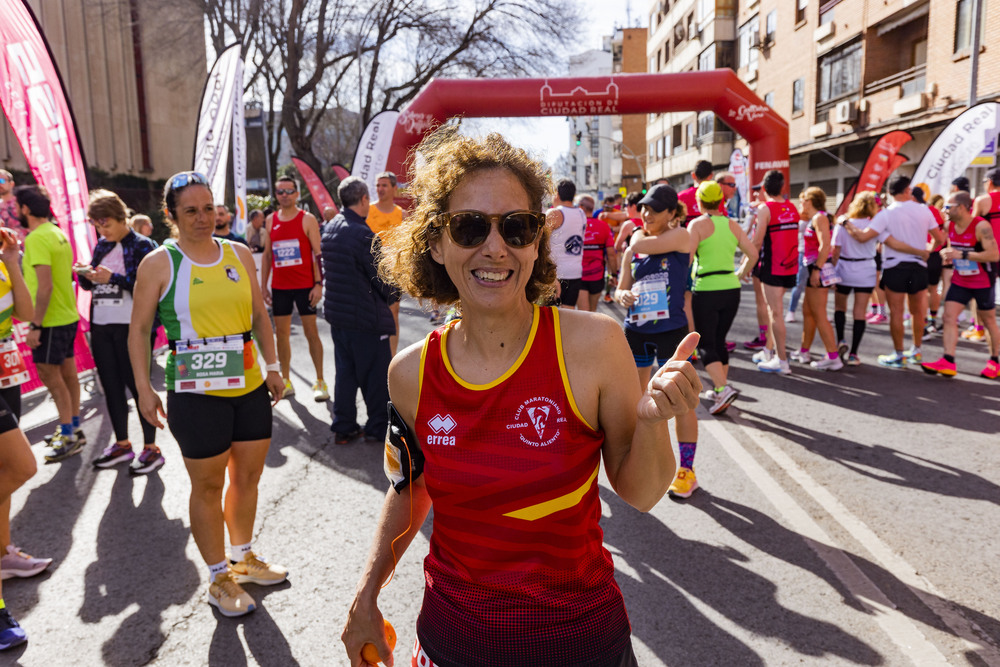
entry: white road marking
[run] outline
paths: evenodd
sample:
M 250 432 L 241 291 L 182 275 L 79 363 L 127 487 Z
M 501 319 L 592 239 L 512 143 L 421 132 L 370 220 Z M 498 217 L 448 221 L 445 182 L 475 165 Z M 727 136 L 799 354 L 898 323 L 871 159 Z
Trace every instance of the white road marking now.
M 838 547 L 819 525 L 746 450 L 719 422 L 712 418 L 700 419 L 698 424 L 711 435 L 763 493 L 788 522 L 791 528 L 799 534 L 863 606 L 886 634 L 917 665 L 949 665 L 947 659 L 927 638 L 858 567 L 842 549 Z M 809 492 L 809 484 L 819 487 L 813 480 L 795 480 Z M 759 446 L 761 438 L 754 437 L 752 429 L 740 426 Z

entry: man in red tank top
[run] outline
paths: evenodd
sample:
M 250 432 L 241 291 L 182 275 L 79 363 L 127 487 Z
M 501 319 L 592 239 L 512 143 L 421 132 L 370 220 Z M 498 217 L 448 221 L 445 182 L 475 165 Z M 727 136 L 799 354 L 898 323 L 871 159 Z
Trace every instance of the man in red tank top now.
M 945 299 L 943 339 L 944 356 L 936 362 L 921 364 L 926 373 L 952 376 L 956 375 L 955 354 L 958 337 L 958 316 L 970 301 L 975 301 L 979 317 L 989 334 L 990 350 L 988 363 L 981 373 L 982 378 L 995 379 L 1000 375 L 1000 361 L 997 357 L 1000 346 L 1000 338 L 996 318 L 994 283 L 996 276 L 992 269 L 1000 259 L 1000 252 L 991 226 L 983 217 L 973 216 L 975 207 L 968 193 L 956 192 L 949 196 L 946 211 L 948 218 L 948 246 L 941 253 L 944 259 L 951 260 L 954 266 L 952 281 Z
M 323 372 L 323 350 L 316 323 L 316 306 L 322 296 L 322 280 L 317 256 L 320 250 L 319 224 L 314 216 L 297 207 L 299 192 L 297 183 L 289 177 L 281 177 L 276 183 L 275 191 L 279 210 L 268 217 L 266 224 L 267 236 L 261 267 L 261 289 L 265 302 L 272 307 L 275 323 L 278 357 L 285 386 L 285 397 L 295 394 L 290 379 L 290 331 L 293 306 L 298 310 L 315 370 L 316 380 L 312 387 L 314 399 L 319 402 L 329 400 L 329 395 Z

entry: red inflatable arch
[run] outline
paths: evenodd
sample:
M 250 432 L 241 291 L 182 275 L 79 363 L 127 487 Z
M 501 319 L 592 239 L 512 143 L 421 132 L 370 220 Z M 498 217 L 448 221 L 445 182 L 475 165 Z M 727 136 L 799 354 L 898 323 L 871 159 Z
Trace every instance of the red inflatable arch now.
M 768 169 L 783 171 L 787 190 L 789 179 L 789 135 L 787 122 L 770 108 L 729 69 L 669 74 L 624 74 L 601 77 L 530 79 L 486 79 L 432 80 L 400 113 L 385 168 L 402 175 L 407 155 L 429 128 L 453 116 L 484 117 L 584 116 L 655 113 L 685 111 L 710 111 L 749 142 L 751 183 L 758 183 Z

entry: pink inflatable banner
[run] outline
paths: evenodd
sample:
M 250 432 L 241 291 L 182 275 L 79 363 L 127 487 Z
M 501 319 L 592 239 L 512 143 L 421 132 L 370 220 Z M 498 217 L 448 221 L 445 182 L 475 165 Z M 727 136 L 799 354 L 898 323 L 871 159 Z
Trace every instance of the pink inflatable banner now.
M 292 161 L 306 185 L 315 204 L 320 218 L 326 208 L 331 207 L 339 214 L 339 209 L 336 205 L 333 199 L 322 180 L 308 164 L 299 158 L 292 156 Z
M 60 77 L 45 40 L 30 9 L 21 0 L 0 0 L 0 82 L 0 104 L 26 157 L 35 178 L 48 191 L 55 220 L 69 237 L 76 262 L 91 262 L 95 234 L 87 220 L 88 194 L 84 164 L 73 117 Z M 77 306 L 82 318 L 80 333 L 77 342 L 77 364 L 80 371 L 95 367 L 82 333 L 88 328 L 90 293 L 77 289 Z M 31 368 L 33 380 L 37 380 L 37 374 Z M 29 381 L 24 390 L 28 390 L 34 381 Z

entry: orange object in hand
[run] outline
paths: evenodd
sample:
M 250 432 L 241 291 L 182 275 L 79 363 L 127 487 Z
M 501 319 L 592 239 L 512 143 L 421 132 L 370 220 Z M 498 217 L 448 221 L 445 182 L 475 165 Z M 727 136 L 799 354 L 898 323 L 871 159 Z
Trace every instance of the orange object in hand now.
M 362 647 L 361 657 L 367 662 L 371 664 L 377 664 L 382 661 L 374 644 L 368 643 Z M 390 652 L 394 649 L 397 637 L 394 629 L 388 620 L 384 620 L 385 639 L 389 646 Z

